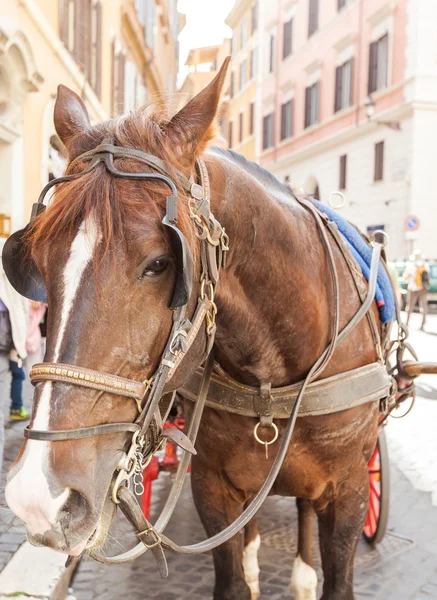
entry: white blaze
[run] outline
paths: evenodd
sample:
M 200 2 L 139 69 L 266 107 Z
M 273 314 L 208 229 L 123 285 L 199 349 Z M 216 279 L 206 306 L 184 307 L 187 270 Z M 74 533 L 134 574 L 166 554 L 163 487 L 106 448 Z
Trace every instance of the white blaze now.
M 290 587 L 294 595 L 295 600 L 317 600 L 316 594 L 317 592 L 317 574 L 313 568 L 302 560 L 299 554 L 294 561 Z
M 45 442 L 37 440 L 28 440 L 26 450 L 21 460 L 21 468 L 6 487 L 6 501 L 15 514 L 25 522 L 31 534 L 42 534 L 51 528 L 56 519 L 56 515 L 67 499 L 69 494 L 69 489 L 65 489 L 58 497 L 53 498 L 50 492 L 47 476 L 49 476 L 48 447 L 49 442 Z M 53 362 L 58 362 L 61 347 L 69 318 L 83 274 L 93 255 L 93 251 L 98 239 L 96 225 L 90 220 L 82 223 L 71 246 L 69 256 L 63 274 L 63 299 L 60 324 L 56 339 Z M 48 430 L 49 426 L 52 383 L 46 382 L 40 395 L 33 425 L 34 430 Z

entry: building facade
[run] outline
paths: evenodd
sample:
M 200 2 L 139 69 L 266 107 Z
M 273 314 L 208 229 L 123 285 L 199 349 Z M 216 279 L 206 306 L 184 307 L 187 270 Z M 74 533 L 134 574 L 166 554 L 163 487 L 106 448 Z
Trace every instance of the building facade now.
M 437 222 L 437 204 L 433 199 L 433 177 L 434 163 L 432 145 L 437 133 L 437 2 L 433 0 L 258 0 L 260 67 L 256 84 L 259 90 L 255 117 L 259 131 L 256 143 L 256 159 L 282 181 L 328 202 L 333 191 L 341 191 L 346 199 L 341 213 L 365 230 L 384 229 L 390 238 L 388 253 L 391 258 L 407 256 L 414 247 L 420 247 L 429 258 L 437 258 L 434 229 Z M 240 151 L 245 149 L 233 141 L 233 147 Z M 238 0 L 233 12 L 245 1 Z
M 231 51 L 232 58 L 229 91 L 229 99 L 226 110 L 226 119 L 222 122 L 229 146 L 253 161 L 256 157 L 256 140 L 259 134 L 256 113 L 257 96 L 260 91 L 258 83 L 259 71 L 260 41 L 260 33 L 259 8 L 258 1 L 252 0 L 238 0 L 226 19 L 226 24 L 232 28 Z
M 77 92 L 86 102 L 92 123 L 134 108 L 155 97 L 159 97 L 164 103 L 167 96 L 175 90 L 178 59 L 177 37 L 182 23 L 176 8 L 176 0 L 67 0 L 11 0 L 0 9 L 0 180 L 2 184 L 0 192 L 0 214 L 12 218 L 11 229 L 21 227 L 28 219 L 31 205 L 36 199 L 40 189 L 51 177 L 59 175 L 64 167 L 63 147 L 56 135 L 53 124 L 53 108 L 58 84 L 63 83 Z

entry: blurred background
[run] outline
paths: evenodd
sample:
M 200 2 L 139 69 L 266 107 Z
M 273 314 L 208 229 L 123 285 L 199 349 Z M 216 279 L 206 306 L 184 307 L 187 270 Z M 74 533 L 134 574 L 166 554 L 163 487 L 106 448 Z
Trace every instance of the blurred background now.
M 342 212 L 364 230 L 384 229 L 390 237 L 389 258 L 403 260 L 418 245 L 428 259 L 436 259 L 435 226 L 437 219 L 437 203 L 434 198 L 434 141 L 437 137 L 437 35 L 437 1 L 429 0 L 178 0 L 0 0 L 0 225 L 6 232 L 24 224 L 42 185 L 63 171 L 65 157 L 53 126 L 53 102 L 59 82 L 76 90 L 85 100 L 93 120 L 98 121 L 158 98 L 173 112 L 209 82 L 225 56 L 232 54 L 232 67 L 221 115 L 222 134 L 228 146 L 263 165 L 284 181 L 327 202 L 333 191 L 340 190 L 347 198 Z

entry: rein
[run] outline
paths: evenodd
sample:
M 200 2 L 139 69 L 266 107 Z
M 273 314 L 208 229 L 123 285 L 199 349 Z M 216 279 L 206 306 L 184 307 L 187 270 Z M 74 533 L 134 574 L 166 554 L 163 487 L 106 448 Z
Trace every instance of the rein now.
M 179 546 L 164 535 L 165 528 L 172 515 L 181 491 L 191 455 L 196 453 L 194 446 L 207 396 L 214 363 L 213 346 L 216 328 L 215 321 L 217 310 L 214 300 L 214 292 L 229 249 L 227 234 L 210 211 L 209 180 L 205 164 L 199 158 L 197 165 L 201 186 L 179 172 L 175 172 L 184 190 L 189 195 L 189 209 L 200 244 L 201 268 L 200 288 L 197 306 L 191 321 L 186 316 L 186 305 L 191 295 L 190 274 L 186 271 L 193 267 L 188 245 L 177 225 L 178 191 L 170 177 L 171 169 L 158 158 L 134 149 L 118 147 L 105 140 L 98 147 L 80 156 L 75 160 L 89 160 L 90 164 L 81 172 L 52 181 L 43 190 L 33 216 L 40 212 L 45 195 L 52 185 L 73 179 L 92 170 L 98 164 L 102 163 L 113 176 L 142 179 L 157 179 L 164 182 L 172 191 L 167 200 L 167 210 L 162 222 L 168 227 L 179 249 L 179 265 L 186 293 L 172 298 L 173 324 L 157 370 L 149 380 L 140 382 L 74 365 L 47 363 L 35 365 L 30 374 L 32 383 L 55 381 L 89 388 L 133 399 L 137 405 L 139 413 L 135 423 L 116 423 L 58 431 L 41 431 L 25 428 L 25 438 L 53 442 L 116 433 L 133 433 L 131 446 L 117 470 L 111 496 L 134 526 L 140 542 L 135 548 L 118 556 L 107 557 L 91 549 L 86 550 L 92 557 L 103 563 L 116 564 L 133 560 L 149 549 L 154 553 L 162 578 L 169 574 L 163 548 L 187 554 L 197 554 L 211 550 L 230 539 L 252 519 L 269 493 L 278 475 L 288 450 L 301 404 L 308 386 L 319 377 L 330 361 L 337 347 L 367 314 L 373 303 L 381 248 L 381 244 L 374 244 L 367 294 L 360 308 L 343 330 L 339 332 L 339 279 L 327 226 L 318 210 L 308 201 L 297 198 L 301 205 L 312 214 L 328 260 L 334 303 L 331 341 L 301 383 L 277 453 L 265 482 L 249 505 L 235 521 L 221 532 L 202 542 L 187 546 Z M 155 452 L 160 449 L 166 437 L 162 430 L 163 420 L 160 410 L 160 403 L 164 391 L 182 360 L 203 330 L 206 337 L 206 361 L 194 409 L 187 433 L 174 440 L 184 451 L 169 496 L 161 514 L 154 526 L 145 519 L 130 487 L 130 481 L 135 481 Z M 115 168 L 113 160 L 118 157 L 136 158 L 160 173 L 123 173 Z M 272 418 L 264 414 L 258 424 L 272 426 Z M 175 400 L 173 396 L 167 411 Z

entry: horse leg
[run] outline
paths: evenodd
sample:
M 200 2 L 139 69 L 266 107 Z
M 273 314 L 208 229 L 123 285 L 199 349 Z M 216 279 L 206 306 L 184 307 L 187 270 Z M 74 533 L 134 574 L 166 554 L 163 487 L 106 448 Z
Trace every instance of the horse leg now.
M 194 501 L 199 515 L 207 535 L 211 536 L 218 533 L 231 523 L 241 514 L 245 500 L 239 491 L 234 489 L 228 481 L 224 479 L 220 472 L 214 472 L 194 457 L 193 458 L 191 482 Z M 245 574 L 243 569 L 244 529 L 229 540 L 212 551 L 215 570 L 214 600 L 251 600 L 251 591 L 245 580 Z
M 367 466 L 363 461 L 362 465 L 345 481 L 338 487 L 334 496 L 321 504 L 316 502 L 314 506 L 318 516 L 320 549 L 321 553 L 324 578 L 323 592 L 321 600 L 354 600 L 353 581 L 353 572 L 354 560 L 358 543 L 361 535 L 367 509 L 368 499 L 368 477 Z
M 298 544 L 297 555 L 294 561 L 290 587 L 293 593 L 295 600 L 316 600 L 317 584 L 317 576 L 313 566 L 314 525 L 315 519 L 315 514 L 314 510 L 309 502 L 303 499 L 297 498 L 296 502 L 298 510 Z
M 257 600 L 260 594 L 259 581 L 258 551 L 260 547 L 261 540 L 257 523 L 254 517 L 246 526 L 244 532 L 244 540 L 243 567 L 245 580 L 251 591 L 251 600 Z

